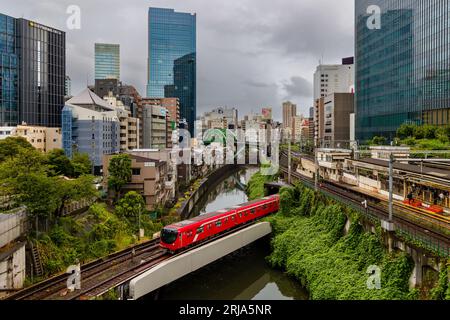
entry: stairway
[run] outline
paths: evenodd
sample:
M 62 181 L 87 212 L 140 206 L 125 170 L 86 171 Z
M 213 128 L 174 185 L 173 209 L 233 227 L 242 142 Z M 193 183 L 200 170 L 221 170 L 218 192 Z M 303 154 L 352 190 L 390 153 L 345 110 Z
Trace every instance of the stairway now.
M 30 241 L 28 242 L 33 262 L 34 272 L 35 276 L 40 277 L 42 277 L 44 273 L 43 272 L 43 268 L 39 252 L 36 246 Z

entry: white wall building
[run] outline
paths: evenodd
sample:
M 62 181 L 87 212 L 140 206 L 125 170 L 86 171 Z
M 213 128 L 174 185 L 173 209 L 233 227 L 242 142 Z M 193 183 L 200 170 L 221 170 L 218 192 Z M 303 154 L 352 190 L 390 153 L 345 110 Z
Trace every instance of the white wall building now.
M 219 107 L 209 112 L 205 112 L 201 118 L 202 125 L 203 129 L 235 129 L 238 125 L 238 110 L 235 108 Z
M 332 93 L 350 93 L 354 91 L 354 81 L 355 77 L 354 64 L 344 64 L 340 65 L 320 65 L 318 66 L 314 75 L 314 102 L 318 99 Z

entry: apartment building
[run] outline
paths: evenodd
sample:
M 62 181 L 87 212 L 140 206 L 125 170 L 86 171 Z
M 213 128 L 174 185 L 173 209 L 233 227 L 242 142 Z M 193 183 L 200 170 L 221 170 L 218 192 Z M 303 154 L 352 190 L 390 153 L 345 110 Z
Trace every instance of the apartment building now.
M 62 132 L 61 128 L 53 128 L 37 126 L 19 125 L 15 127 L 0 127 L 0 139 L 3 139 L 7 137 L 22 137 L 26 139 L 31 145 L 39 151 L 44 152 L 48 152 L 55 149 L 62 149 Z
M 156 160 L 145 157 L 129 154 L 132 161 L 132 177 L 130 182 L 123 187 L 122 191 L 125 193 L 131 191 L 135 191 L 143 196 L 146 206 L 146 210 L 154 210 L 159 206 L 164 206 L 170 197 L 170 193 L 166 186 L 168 167 L 168 162 Z M 103 168 L 104 186 L 107 190 L 108 185 L 109 169 L 109 165 L 113 155 L 105 155 L 103 158 Z

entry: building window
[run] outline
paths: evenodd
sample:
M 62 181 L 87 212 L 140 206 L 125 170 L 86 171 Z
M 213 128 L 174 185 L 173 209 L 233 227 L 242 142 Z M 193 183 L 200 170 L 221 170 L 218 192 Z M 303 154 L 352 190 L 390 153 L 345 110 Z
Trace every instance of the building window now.
M 141 169 L 139 168 L 133 168 L 132 171 L 132 175 L 135 176 L 139 176 L 141 173 Z

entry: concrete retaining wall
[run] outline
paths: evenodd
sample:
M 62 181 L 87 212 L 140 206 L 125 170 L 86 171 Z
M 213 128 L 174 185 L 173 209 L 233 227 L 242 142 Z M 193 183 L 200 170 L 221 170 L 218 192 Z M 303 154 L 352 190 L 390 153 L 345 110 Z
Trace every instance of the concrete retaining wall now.
M 25 244 L 23 243 L 15 246 L 8 250 L 4 250 L 5 252 L 0 251 L 0 296 L 4 293 L 9 290 L 14 290 L 23 288 L 23 284 L 25 279 L 26 270 L 25 261 Z
M 213 242 L 166 261 L 132 280 L 129 286 L 131 299 L 138 299 L 178 279 L 203 267 L 237 250 L 244 247 L 261 238 L 268 235 L 272 232 L 271 225 L 267 222 L 256 224 Z
M 25 233 L 27 229 L 26 226 L 27 226 L 26 221 L 27 219 L 26 210 L 22 209 L 11 211 L 11 213 L 6 214 L 4 213 L 0 214 L 0 248 L 15 240 Z
M 222 180 L 223 176 L 229 175 L 232 170 L 236 170 L 242 168 L 234 165 L 225 165 L 217 169 L 202 180 L 200 185 L 198 189 L 184 202 L 178 212 L 182 219 L 185 219 L 189 217 L 191 213 L 195 206 L 202 197 L 207 194 L 211 187 L 215 185 Z

